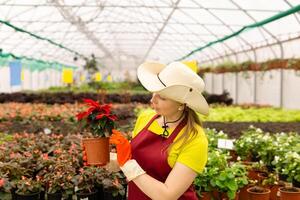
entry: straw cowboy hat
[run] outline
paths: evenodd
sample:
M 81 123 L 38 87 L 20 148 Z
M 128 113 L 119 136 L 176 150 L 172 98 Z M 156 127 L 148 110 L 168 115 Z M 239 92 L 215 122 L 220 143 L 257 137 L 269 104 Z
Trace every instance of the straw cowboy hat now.
M 209 107 L 205 99 L 202 95 L 205 85 L 201 77 L 199 76 L 184 64 L 180 62 L 174 62 L 167 65 L 152 61 L 150 61 L 142 64 L 138 67 L 137 72 L 137 76 L 141 83 L 148 91 L 157 93 L 166 98 L 168 98 L 178 102 L 186 104 L 187 106 L 195 111 L 208 116 L 209 111 Z

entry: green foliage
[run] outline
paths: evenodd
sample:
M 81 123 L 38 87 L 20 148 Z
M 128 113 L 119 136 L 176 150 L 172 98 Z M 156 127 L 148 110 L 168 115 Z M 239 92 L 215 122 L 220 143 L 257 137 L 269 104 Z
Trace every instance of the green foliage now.
M 231 165 L 228 164 L 228 155 L 217 149 L 214 149 L 209 152 L 208 156 L 208 160 L 203 172 L 199 174 L 196 178 L 194 183 L 196 187 L 198 194 L 201 195 L 201 192 L 209 192 L 213 190 L 213 189 L 217 189 L 218 191 L 227 193 L 228 199 L 234 199 L 235 195 L 237 191 L 248 183 L 247 171 L 245 166 L 239 163 L 235 163 Z
M 0 131 L 0 145 L 3 143 L 10 141 L 14 140 L 13 139 L 13 136 L 8 134 L 2 133 Z
M 16 190 L 15 192 L 18 194 L 19 194 L 23 195 L 36 193 L 42 191 L 42 186 L 40 180 L 35 179 L 22 176 L 23 177 L 19 180 L 17 180 L 14 182 Z
M 112 194 L 112 196 L 116 197 L 117 196 L 124 196 L 126 195 L 125 191 L 126 191 L 124 186 L 126 183 L 126 178 L 123 173 L 119 172 L 107 172 L 102 182 L 103 186 L 103 190 Z
M 92 81 L 92 82 L 84 84 L 77 86 L 73 85 L 69 87 L 50 87 L 49 89 L 45 90 L 41 90 L 38 92 L 54 92 L 52 93 L 59 92 L 67 92 L 82 93 L 89 92 L 93 93 L 97 93 L 100 91 L 108 93 L 128 93 L 132 94 L 143 93 L 150 93 L 146 90 L 145 90 L 141 84 L 137 82 L 126 82 L 128 81 L 122 82 L 96 82 Z
M 210 109 L 210 113 L 208 117 L 202 116 L 201 117 L 202 121 L 207 121 L 230 122 L 300 122 L 300 111 L 298 110 L 289 110 L 278 108 L 256 108 L 254 107 L 246 108 L 230 106 L 217 106 Z

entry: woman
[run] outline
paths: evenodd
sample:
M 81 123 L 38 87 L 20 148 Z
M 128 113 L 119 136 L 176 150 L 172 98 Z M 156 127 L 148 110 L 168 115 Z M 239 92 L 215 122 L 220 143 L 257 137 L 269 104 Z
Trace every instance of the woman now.
M 198 173 L 201 173 L 206 163 L 207 157 L 207 140 L 196 112 L 208 115 L 208 105 L 201 93 L 204 88 L 204 82 L 199 76 L 186 66 L 179 62 L 174 62 L 166 66 L 155 62 L 147 62 L 138 67 L 138 77 L 142 85 L 153 94 L 151 101 L 152 106 L 155 112 L 149 112 L 141 114 L 137 120 L 133 133 L 133 138 L 130 144 L 120 133 L 115 132 L 110 140 L 112 144 L 116 144 L 118 161 L 121 169 L 129 181 L 128 196 L 128 200 L 144 200 L 149 199 L 160 200 L 172 200 L 176 199 L 187 200 L 196 200 L 197 196 L 192 186 L 194 180 Z

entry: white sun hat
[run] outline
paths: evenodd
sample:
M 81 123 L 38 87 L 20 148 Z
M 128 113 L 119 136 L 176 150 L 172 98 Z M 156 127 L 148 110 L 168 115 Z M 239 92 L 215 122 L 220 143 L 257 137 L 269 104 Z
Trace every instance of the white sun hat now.
M 180 62 L 174 62 L 167 65 L 162 64 L 154 61 L 149 61 L 140 65 L 137 70 L 137 74 L 138 78 L 143 86 L 149 91 L 153 93 L 158 93 L 163 97 L 171 99 L 178 102 L 186 104 L 187 106 L 195 111 L 208 116 L 209 111 L 209 107 L 205 99 L 202 94 L 205 86 L 204 82 L 201 77 L 194 72 L 184 64 Z

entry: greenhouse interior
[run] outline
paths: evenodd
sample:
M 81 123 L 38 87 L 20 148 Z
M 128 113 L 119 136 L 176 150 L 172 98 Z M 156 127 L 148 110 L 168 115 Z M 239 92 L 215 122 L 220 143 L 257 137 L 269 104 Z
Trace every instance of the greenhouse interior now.
M 0 200 L 163 200 L 300 200 L 300 0 L 110 0 L 0 0 Z

